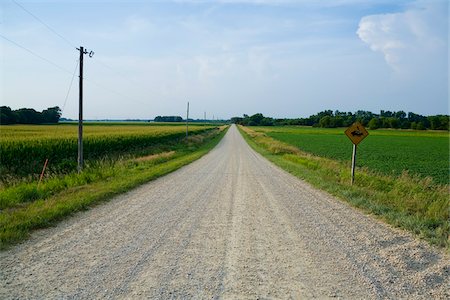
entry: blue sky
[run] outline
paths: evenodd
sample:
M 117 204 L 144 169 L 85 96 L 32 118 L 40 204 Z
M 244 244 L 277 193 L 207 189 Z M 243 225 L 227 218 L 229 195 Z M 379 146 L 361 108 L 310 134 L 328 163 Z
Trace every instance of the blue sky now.
M 30 107 L 40 110 L 57 105 L 64 108 L 63 117 L 77 118 L 78 85 L 77 76 L 69 93 L 69 86 L 79 57 L 74 47 L 81 45 L 96 53 L 92 58 L 85 57 L 85 118 L 152 118 L 158 115 L 184 115 L 186 102 L 190 101 L 192 118 L 203 118 L 203 114 L 224 118 L 260 112 L 272 117 L 305 117 L 325 109 L 345 111 L 368 110 L 375 112 L 382 110 L 402 110 L 425 114 L 448 114 L 448 1 L 320 0 L 227 0 L 107 1 L 50 1 L 4 0 L 1 5 L 0 44 L 1 57 L 0 88 L 1 104 L 14 108 Z M 57 35 L 23 9 L 18 3 L 65 38 Z M 15 44 L 20 45 L 51 62 L 36 57 Z

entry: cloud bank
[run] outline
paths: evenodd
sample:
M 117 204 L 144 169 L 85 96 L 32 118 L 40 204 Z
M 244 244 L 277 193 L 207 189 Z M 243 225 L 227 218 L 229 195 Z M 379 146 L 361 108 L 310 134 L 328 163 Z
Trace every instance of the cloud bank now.
M 359 27 L 356 33 L 362 41 L 369 45 L 373 51 L 382 53 L 387 64 L 397 72 L 406 74 L 436 67 L 447 69 L 447 64 L 442 64 L 442 57 L 446 57 L 448 52 L 448 20 L 447 15 L 448 9 L 448 5 L 447 1 L 418 1 L 410 5 L 406 11 L 398 13 L 371 15 L 364 17 L 360 20 Z

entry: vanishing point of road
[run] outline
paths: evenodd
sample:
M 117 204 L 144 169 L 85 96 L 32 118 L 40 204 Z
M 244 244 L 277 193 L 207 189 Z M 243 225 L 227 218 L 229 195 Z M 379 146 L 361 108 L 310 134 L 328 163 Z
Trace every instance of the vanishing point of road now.
M 303 299 L 318 298 L 367 299 L 450 299 L 449 277 L 450 273 L 449 256 L 404 232 L 394 229 L 279 169 L 251 149 L 233 125 L 217 147 L 201 159 L 175 172 L 151 182 L 73 217 L 52 228 L 34 232 L 31 239 L 0 254 L 0 299 L 7 299 L 166 299 L 170 298 L 221 299 Z

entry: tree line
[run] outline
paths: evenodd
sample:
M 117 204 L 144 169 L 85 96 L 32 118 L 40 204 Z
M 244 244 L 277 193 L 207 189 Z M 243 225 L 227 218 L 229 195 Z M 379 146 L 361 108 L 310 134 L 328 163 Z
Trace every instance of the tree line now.
M 255 114 L 251 116 L 244 114 L 243 117 L 233 117 L 230 122 L 248 126 L 272 126 L 297 125 L 330 128 L 347 127 L 357 121 L 361 122 L 365 126 L 371 129 L 385 128 L 425 130 L 425 129 L 438 130 L 449 130 L 450 115 L 441 115 L 425 116 L 410 112 L 399 111 L 395 112 L 381 110 L 379 115 L 368 111 L 359 110 L 355 113 L 326 110 L 305 118 L 283 119 L 278 119 L 267 117 L 260 113 Z
M 51 124 L 58 123 L 61 116 L 61 109 L 57 106 L 48 108 L 40 112 L 30 108 L 23 108 L 15 110 L 11 110 L 11 108 L 6 106 L 0 106 L 0 125 L 17 124 Z
M 154 122 L 183 122 L 183 118 L 180 116 L 158 116 L 154 118 Z

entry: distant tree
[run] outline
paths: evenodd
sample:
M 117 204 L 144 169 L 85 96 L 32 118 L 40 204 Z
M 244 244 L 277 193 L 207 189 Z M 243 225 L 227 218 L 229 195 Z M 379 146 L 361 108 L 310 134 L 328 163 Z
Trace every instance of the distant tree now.
M 29 108 L 22 108 L 14 111 L 9 107 L 3 105 L 0 109 L 0 124 L 6 125 L 7 124 L 40 124 L 47 123 L 51 124 L 54 123 L 58 123 L 61 115 L 60 107 L 52 107 L 47 109 L 42 112 L 39 112 L 33 109 Z
M 379 119 L 377 118 L 373 118 L 369 121 L 368 125 L 369 129 L 378 129 L 380 124 Z
M 47 109 L 43 111 L 41 116 L 43 123 L 58 123 L 61 116 L 61 110 L 57 105 L 56 107 L 52 107 Z
M 358 110 L 355 114 L 355 116 L 356 120 L 360 122 L 365 126 L 367 125 L 370 120 L 374 117 L 374 115 L 373 113 L 368 111 Z
M 411 127 L 411 123 L 408 119 L 404 118 L 405 119 L 400 119 L 400 128 L 405 129 L 409 129 Z
M 322 117 L 319 122 L 319 126 L 324 128 L 328 128 L 332 127 L 332 117 L 328 115 L 327 115 L 323 117 Z
M 384 117 L 388 118 L 393 116 L 393 113 L 389 111 L 387 111 L 381 110 L 380 112 L 380 116 L 383 117 Z
M 260 113 L 258 113 L 251 116 L 249 116 L 246 114 L 243 115 L 243 118 L 237 117 L 233 117 L 231 120 L 236 123 L 239 124 L 246 126 L 271 126 L 275 124 L 279 125 L 281 124 L 277 123 L 282 121 L 276 121 L 272 118 L 264 117 L 264 115 Z
M 158 116 L 153 120 L 156 122 L 182 122 L 183 120 L 184 119 L 180 116 Z
M 426 129 L 425 125 L 423 121 L 421 121 L 417 123 L 417 125 L 416 129 L 419 130 L 424 130 Z
M 241 123 L 243 119 L 244 118 L 238 117 L 232 117 L 231 119 L 231 123 L 236 124 L 241 124 Z
M 11 124 L 15 124 L 17 119 L 16 113 L 12 111 L 10 107 L 5 106 L 1 106 L 0 109 L 0 124 L 6 125 Z
M 390 118 L 387 118 L 389 126 L 389 128 L 399 128 L 399 120 L 397 118 L 393 117 L 388 117 Z
M 334 121 L 334 126 L 332 127 L 344 127 L 344 118 L 342 116 L 338 115 L 339 116 L 335 116 Z
M 350 112 L 348 112 L 344 120 L 343 126 L 347 127 L 351 125 L 355 122 L 355 118 L 353 114 Z
M 264 118 L 263 114 L 259 113 L 253 115 L 249 118 L 252 123 L 256 125 L 260 125 L 262 121 Z
M 437 116 L 431 116 L 427 117 L 428 120 L 430 125 L 429 126 L 430 129 L 435 130 L 448 130 L 449 128 L 449 116 L 439 115 L 435 115 Z
M 260 125 L 263 126 L 273 126 L 274 122 L 272 118 L 269 118 L 265 117 L 260 121 Z
M 17 116 L 18 118 L 18 122 L 16 123 L 25 124 L 38 124 L 42 123 L 42 118 L 41 114 L 36 111 L 36 110 L 28 108 L 21 108 L 16 111 Z

